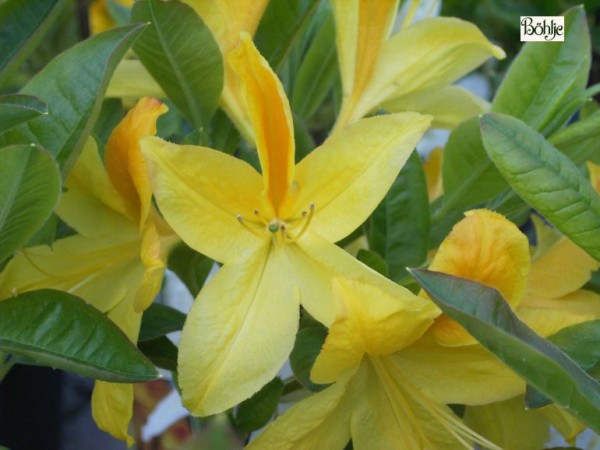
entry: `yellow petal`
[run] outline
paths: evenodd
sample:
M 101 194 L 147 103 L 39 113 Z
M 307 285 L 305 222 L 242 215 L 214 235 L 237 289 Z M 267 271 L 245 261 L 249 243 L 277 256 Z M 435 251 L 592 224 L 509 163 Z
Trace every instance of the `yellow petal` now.
M 289 104 L 281 83 L 266 61 L 260 54 L 254 45 L 248 33 L 242 35 L 240 45 L 227 55 L 227 61 L 239 77 L 246 109 L 252 123 L 265 185 L 265 195 L 270 199 L 275 211 L 279 212 L 282 205 L 287 198 L 294 172 L 294 155 L 295 149 L 292 118 Z
M 128 219 L 124 202 L 108 177 L 97 150 L 97 145 L 91 137 L 87 142 L 65 184 L 66 193 L 64 192 L 56 209 L 58 216 L 79 233 L 89 237 L 106 237 L 118 235 L 122 239 L 133 238 L 138 235 L 135 224 Z
M 440 147 L 436 147 L 429 155 L 423 164 L 423 168 L 425 173 L 427 184 L 429 201 L 432 202 L 443 194 L 442 173 L 442 167 L 443 149 Z
M 447 347 L 438 345 L 427 332 L 423 338 L 411 346 L 393 355 L 394 358 L 414 383 L 426 390 L 442 401 L 447 404 L 456 404 L 479 405 L 507 399 L 525 392 L 525 382 L 523 381 L 485 349 L 478 345 L 473 345 L 458 347 Z
M 540 255 L 532 262 L 527 289 L 528 296 L 549 299 L 561 297 L 577 290 L 590 280 L 592 272 L 598 270 L 600 263 L 567 238 L 563 237 Z
M 141 140 L 141 147 L 148 159 L 154 191 L 158 204 L 167 221 L 188 245 L 211 258 L 221 262 L 233 261 L 253 252 L 263 244 L 263 240 L 253 234 L 241 225 L 236 216 L 240 215 L 246 218 L 254 216 L 254 209 L 260 206 L 260 194 L 262 187 L 260 175 L 249 165 L 236 158 L 208 148 L 191 146 L 181 146 L 169 143 L 153 137 L 146 137 Z
M 511 222 L 498 213 L 483 209 L 467 212 L 465 218 L 453 227 L 452 231 L 441 244 L 430 266 L 430 270 L 442 272 L 476 281 L 497 289 L 514 308 L 520 303 L 524 295 L 530 265 L 529 246 L 526 236 Z M 458 323 L 444 315 L 437 318 L 432 330 L 438 342 L 444 345 L 465 345 L 477 342 Z
M 299 294 L 288 276 L 293 270 L 284 246 L 267 246 L 246 261 L 235 264 L 226 264 L 203 289 L 193 305 L 182 332 L 179 350 L 179 379 L 184 405 L 195 415 L 205 416 L 221 412 L 251 396 L 276 375 L 293 347 L 299 316 Z
M 380 106 L 386 110 L 392 112 L 413 111 L 433 116 L 432 128 L 452 129 L 462 122 L 470 118 L 487 112 L 490 107 L 489 103 L 462 87 L 452 85 L 428 90 L 421 90 L 386 101 Z
M 158 98 L 166 98 L 166 95 L 158 83 L 151 76 L 139 60 L 133 59 L 123 59 L 117 66 L 107 88 L 106 97 L 113 98 L 140 98 L 148 96 Z
M 102 32 L 115 27 L 116 24 L 108 12 L 106 5 L 106 0 L 94 0 L 89 7 L 89 17 L 88 17 L 90 29 L 92 35 Z M 113 0 L 122 5 L 130 7 L 133 5 L 134 0 Z
M 141 312 L 149 307 L 160 290 L 165 268 L 165 263 L 162 258 L 161 239 L 153 223 L 147 223 L 143 233 L 140 257 L 144 267 L 144 273 L 143 280 L 135 295 L 133 306 L 136 312 Z
M 577 436 L 587 428 L 584 424 L 563 409 L 553 404 L 538 409 L 539 413 L 547 419 L 551 423 L 553 427 L 557 429 L 569 444 L 575 445 L 575 440 Z
M 333 293 L 338 305 L 338 313 L 334 322 L 331 326 L 322 350 L 316 360 L 310 376 L 315 382 L 323 384 L 330 383 L 338 379 L 341 373 L 349 369 L 353 371 L 358 367 L 365 353 L 374 356 L 391 354 L 409 345 L 421 337 L 431 323 L 437 312 L 428 301 L 418 297 L 406 290 L 398 289 L 396 295 L 392 296 L 374 286 L 337 277 L 333 282 Z
M 108 139 L 106 151 L 106 157 L 107 171 L 111 180 L 123 198 L 130 216 L 134 221 L 142 226 L 148 215 L 151 205 L 152 192 L 145 159 L 139 147 L 139 141 L 142 137 L 156 134 L 156 124 L 158 117 L 168 112 L 167 106 L 155 99 L 148 97 L 143 97 L 127 114 L 115 128 Z
M 301 449 L 305 450 L 338 449 L 344 448 L 350 439 L 350 417 L 353 411 L 356 397 L 353 393 L 357 386 L 353 384 L 351 378 L 347 376 L 324 390 L 298 402 L 272 423 L 254 440 L 248 445 L 247 450 L 290 450 Z
M 590 176 L 590 181 L 592 185 L 598 194 L 600 194 L 600 165 L 595 164 L 591 162 L 587 162 L 587 166 Z
M 293 197 L 295 208 L 289 215 L 297 216 L 311 204 L 314 204 L 315 211 L 310 227 L 311 231 L 332 242 L 340 240 L 361 225 L 382 200 L 418 141 L 430 123 L 430 117 L 412 113 L 405 113 L 374 117 L 363 120 L 331 136 L 323 145 L 312 152 L 299 163 L 296 172 L 296 182 L 297 194 Z
M 126 383 L 110 383 L 102 381 L 96 381 L 92 396 L 92 415 L 99 428 L 116 438 L 127 442 L 127 446 L 132 446 L 135 442 L 129 433 L 129 425 L 133 412 L 133 385 Z
M 504 58 L 504 52 L 489 42 L 476 26 L 468 22 L 452 18 L 434 18 L 418 22 L 402 30 L 386 42 L 382 47 L 378 63 L 373 72 L 371 82 L 364 92 L 353 113 L 351 122 L 361 117 L 385 101 L 416 92 L 445 86 L 452 83 L 491 57 Z
M 480 434 L 494 442 L 506 450 L 540 450 L 550 440 L 550 430 L 548 421 L 536 410 L 525 410 L 524 401 L 522 395 L 512 399 L 481 406 L 471 406 L 467 408 L 464 418 L 465 423 Z
M 536 259 L 554 246 L 559 241 L 563 238 L 563 235 L 557 230 L 550 225 L 546 223 L 543 219 L 536 215 L 530 215 L 535 230 L 536 244 L 532 257 L 532 261 Z

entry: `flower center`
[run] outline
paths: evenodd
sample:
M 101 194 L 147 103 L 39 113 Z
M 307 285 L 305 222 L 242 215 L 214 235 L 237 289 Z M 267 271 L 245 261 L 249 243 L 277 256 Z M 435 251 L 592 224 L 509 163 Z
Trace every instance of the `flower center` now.
M 308 228 L 313 217 L 315 208 L 314 203 L 310 203 L 308 210 L 303 210 L 299 216 L 284 220 L 277 218 L 268 219 L 261 215 L 260 211 L 257 209 L 254 210 L 254 218 L 250 220 L 245 219 L 242 215 L 239 214 L 235 217 L 242 226 L 252 233 L 260 237 L 264 237 L 265 230 L 272 238 L 278 242 L 294 242 L 301 238 Z

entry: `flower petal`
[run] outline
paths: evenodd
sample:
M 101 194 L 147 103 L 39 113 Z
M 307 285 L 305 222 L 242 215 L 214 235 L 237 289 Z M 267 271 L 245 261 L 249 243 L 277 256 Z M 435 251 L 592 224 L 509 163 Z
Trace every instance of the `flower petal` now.
M 127 442 L 128 447 L 133 445 L 135 441 L 129 434 L 129 423 L 133 414 L 133 385 L 126 383 L 112 383 L 101 381 L 96 381 L 92 395 L 92 415 L 99 428 L 116 438 Z
M 295 208 L 287 216 L 298 217 L 310 204 L 314 204 L 315 211 L 310 227 L 311 231 L 332 242 L 340 240 L 361 225 L 382 200 L 418 141 L 430 123 L 430 117 L 412 113 L 403 113 L 376 117 L 365 119 L 331 136 L 323 145 L 312 152 L 299 163 L 296 172 L 296 180 L 297 194 L 293 196 Z
M 353 410 L 356 396 L 352 395 L 353 386 L 350 377 L 345 377 L 324 390 L 298 402 L 272 423 L 254 440 L 248 445 L 247 450 L 262 449 L 292 450 L 301 448 L 305 450 L 338 449 L 344 448 L 350 439 L 350 432 L 349 428 L 350 416 Z
M 552 425 L 564 437 L 566 441 L 574 445 L 577 435 L 585 430 L 586 426 L 581 422 L 565 410 L 553 404 L 543 407 L 538 410 Z
M 451 232 L 441 244 L 430 266 L 430 270 L 438 271 L 476 281 L 497 289 L 514 308 L 520 303 L 524 295 L 530 264 L 529 245 L 526 236 L 511 222 L 501 215 L 492 211 L 481 209 L 465 213 L 466 218 L 455 225 Z M 437 318 L 432 330 L 438 342 L 444 345 L 465 345 L 477 342 L 458 323 L 444 315 Z
M 488 112 L 490 104 L 463 87 L 451 85 L 433 89 L 415 92 L 392 99 L 383 103 L 381 107 L 386 110 L 392 112 L 412 111 L 433 116 L 432 128 L 452 129 L 462 122 L 470 118 Z
M 236 216 L 254 217 L 254 209 L 260 206 L 260 194 L 262 187 L 260 176 L 252 167 L 241 160 L 209 148 L 190 146 L 180 146 L 152 137 L 146 137 L 141 140 L 141 147 L 148 159 L 154 191 L 158 204 L 167 221 L 188 245 L 211 258 L 221 262 L 233 261 L 253 252 L 263 244 L 263 240 L 250 232 L 241 225 Z
M 275 376 L 289 354 L 293 346 L 299 318 L 299 293 L 288 277 L 292 270 L 285 246 L 275 246 L 270 249 L 268 245 L 246 261 L 223 266 L 212 280 L 204 287 L 192 307 L 182 333 L 179 351 L 179 381 L 184 405 L 195 415 L 205 416 L 221 412 L 249 397 Z
M 592 185 L 598 194 L 600 195 L 600 165 L 595 164 L 591 162 L 587 162 L 587 166 L 590 176 L 590 181 Z
M 155 99 L 148 97 L 143 97 L 127 114 L 115 128 L 108 139 L 106 151 L 106 170 L 111 180 L 123 198 L 129 214 L 133 221 L 137 223 L 142 227 L 149 213 L 151 205 L 152 192 L 145 159 L 139 147 L 139 141 L 142 137 L 156 134 L 156 123 L 159 117 L 168 111 L 167 106 Z
M 423 164 L 423 168 L 425 173 L 427 184 L 429 201 L 432 202 L 443 194 L 442 173 L 443 148 L 439 147 L 436 147 L 427 157 Z
M 265 195 L 270 199 L 275 211 L 279 212 L 281 206 L 286 199 L 290 188 L 295 166 L 294 157 L 295 148 L 292 117 L 289 103 L 280 81 L 253 44 L 249 34 L 244 33 L 238 46 L 227 55 L 227 62 L 238 76 L 240 81 L 247 114 L 250 118 L 253 128 L 265 185 Z

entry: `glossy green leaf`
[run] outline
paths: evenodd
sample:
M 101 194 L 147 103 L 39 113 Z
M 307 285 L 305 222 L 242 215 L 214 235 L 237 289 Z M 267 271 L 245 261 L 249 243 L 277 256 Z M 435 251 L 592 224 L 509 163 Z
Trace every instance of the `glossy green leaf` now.
M 131 382 L 152 380 L 159 377 L 157 370 L 136 348 L 119 328 L 103 314 L 79 298 L 65 292 L 46 289 L 27 292 L 0 302 L 0 351 L 26 357 L 40 364 L 77 373 L 81 375 L 107 381 L 120 382 Z
M 0 42 L 0 86 L 12 74 L 38 45 L 49 28 L 58 16 L 66 1 L 62 0 L 4 0 L 0 5 L 0 28 L 2 35 Z
M 294 347 L 290 355 L 290 366 L 295 376 L 302 386 L 314 392 L 324 389 L 327 385 L 319 385 L 312 382 L 310 378 L 310 372 L 316 358 L 320 352 L 323 344 L 327 336 L 327 330 L 322 326 L 310 326 L 300 330 L 297 335 Z
M 482 137 L 486 151 L 496 166 L 514 190 L 528 203 L 537 210 L 559 230 L 596 259 L 600 261 L 600 198 L 589 182 L 566 156 L 556 149 L 541 135 L 517 119 L 497 114 L 489 114 L 481 117 Z
M 423 263 L 426 259 L 429 248 L 430 217 L 429 202 L 426 181 L 419 155 L 413 152 L 380 205 L 376 209 L 369 220 L 367 237 L 371 249 L 383 256 L 389 271 L 389 276 L 394 282 L 406 277 L 406 266 L 417 266 Z
M 0 217 L 0 264 L 16 250 L 25 244 L 44 223 L 50 215 L 59 198 L 61 186 L 60 177 L 56 164 L 47 152 L 38 147 L 29 145 L 16 145 L 0 149 Z
M 182 330 L 186 315 L 176 309 L 163 305 L 154 302 L 143 314 L 140 333 L 137 341 L 145 341 L 155 339 L 163 336 L 169 333 Z
M 327 14 L 321 27 L 316 34 L 304 56 L 297 73 L 291 97 L 291 106 L 294 113 L 305 119 L 312 116 L 323 102 L 331 90 L 335 82 L 338 71 L 335 41 L 335 27 L 332 12 L 327 10 Z
M 355 257 L 361 262 L 377 272 L 386 277 L 388 277 L 388 268 L 386 262 L 381 255 L 371 250 L 364 249 L 360 249 Z
M 0 133 L 17 125 L 37 117 L 42 114 L 47 114 L 48 110 L 47 105 L 37 98 L 32 96 L 14 94 L 10 95 L 0 96 Z
M 424 270 L 411 270 L 411 274 L 427 292 L 439 308 L 448 316 L 458 322 L 487 349 L 525 380 L 557 404 L 566 409 L 596 431 L 600 431 L 600 385 L 555 345 L 539 336 L 520 321 L 498 291 L 476 282 L 441 273 Z
M 269 2 L 261 20 L 254 39 L 257 47 L 261 53 L 267 60 L 274 70 L 279 70 L 282 64 L 289 53 L 296 39 L 305 27 L 318 6 L 319 0 L 280 0 Z
M 177 361 L 178 349 L 165 335 L 151 340 L 142 341 L 137 344 L 141 352 L 154 364 L 159 367 L 170 371 L 175 372 L 177 367 Z
M 280 378 L 276 377 L 264 386 L 250 398 L 242 402 L 238 407 L 233 421 L 236 428 L 241 431 L 249 432 L 257 430 L 265 425 L 277 411 L 277 407 L 284 388 L 284 385 Z
M 146 0 L 135 3 L 132 13 L 132 21 L 151 23 L 134 45 L 134 50 L 147 70 L 160 85 L 163 90 L 189 121 L 198 128 L 206 126 L 218 106 L 223 85 L 223 62 L 218 46 L 208 28 L 191 7 L 177 1 L 165 2 L 157 0 Z
M 133 41 L 143 29 L 144 25 L 137 25 L 107 31 L 78 44 L 55 58 L 22 89 L 21 93 L 36 96 L 43 99 L 49 105 L 50 113 L 31 120 L 0 135 L 0 146 L 18 143 L 37 143 L 46 149 L 58 161 L 64 178 L 68 174 L 78 155 L 88 137 L 100 109 L 106 87 L 114 69 Z
M 508 71 L 493 101 L 492 110 L 519 118 L 536 130 L 546 135 L 564 124 L 581 104 L 576 102 L 569 107 L 570 103 L 583 92 L 587 82 L 591 54 L 590 39 L 585 10 L 581 7 L 575 7 L 565 14 L 565 42 L 536 42 L 526 43 Z
M 173 250 L 169 256 L 168 263 L 169 269 L 173 271 L 186 286 L 192 295 L 196 297 L 203 285 L 214 264 L 211 259 L 195 251 L 184 244 L 182 244 Z

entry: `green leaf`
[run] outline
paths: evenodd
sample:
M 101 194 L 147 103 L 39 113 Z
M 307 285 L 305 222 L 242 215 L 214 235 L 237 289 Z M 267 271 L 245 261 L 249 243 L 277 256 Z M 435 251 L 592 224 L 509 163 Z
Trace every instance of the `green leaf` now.
M 178 349 L 166 336 L 162 336 L 155 339 L 139 342 L 138 346 L 141 352 L 154 364 L 159 367 L 170 371 L 175 372 L 177 368 L 177 361 Z
M 498 114 L 489 114 L 481 117 L 481 126 L 483 141 L 489 156 L 513 189 L 528 203 L 537 210 L 559 230 L 596 259 L 600 259 L 600 198 L 589 182 L 569 159 L 555 148 L 538 133 L 519 120 Z
M 105 0 L 106 9 L 112 20 L 119 26 L 124 26 L 130 23 L 131 15 L 131 8 L 126 6 L 119 3 L 115 0 Z
M 135 3 L 132 12 L 132 21 L 151 23 L 134 45 L 134 50 L 145 67 L 172 101 L 195 127 L 200 128 L 207 125 L 218 106 L 223 85 L 223 62 L 218 46 L 211 33 L 202 20 L 191 7 L 177 1 L 164 2 L 157 0 L 146 0 Z
M 395 281 L 399 281 L 406 276 L 406 266 L 417 266 L 423 263 L 426 259 L 429 248 L 430 215 L 428 194 L 426 180 L 419 155 L 414 151 L 393 184 L 390 190 L 369 219 L 367 236 L 370 248 L 383 256 L 388 268 L 390 278 Z
M 549 142 L 566 155 L 577 165 L 582 164 L 589 160 L 597 160 L 600 164 L 600 158 L 597 145 L 600 134 L 600 110 L 594 112 L 589 116 L 574 123 L 561 130 L 549 137 Z
M 357 254 L 356 258 L 363 263 L 372 269 L 376 271 L 382 275 L 388 278 L 388 268 L 386 262 L 381 255 L 371 250 L 364 249 L 360 249 Z
M 251 432 L 256 430 L 264 426 L 276 412 L 279 401 L 284 389 L 284 385 L 280 378 L 276 377 L 264 386 L 250 398 L 242 402 L 238 407 L 233 421 L 236 428 L 242 431 Z
M 131 382 L 152 380 L 159 377 L 157 370 L 136 348 L 119 328 L 103 314 L 77 297 L 65 292 L 46 289 L 27 292 L 0 302 L 0 351 L 26 357 L 40 364 L 77 373 L 81 375 L 107 381 L 118 382 Z
M 272 68 L 277 72 L 280 68 L 291 49 L 295 40 L 307 24 L 318 5 L 319 0 L 280 0 L 269 2 L 260 23 L 254 38 L 257 47 L 261 53 L 267 60 Z
M 0 86 L 21 64 L 38 45 L 49 28 L 58 16 L 65 3 L 65 0 L 4 0 L 0 5 L 0 30 L 2 30 L 2 39 L 0 39 Z
M 546 135 L 560 127 L 581 105 L 582 99 L 567 108 L 571 101 L 582 93 L 586 86 L 590 64 L 591 49 L 589 32 L 585 12 L 581 6 L 568 11 L 565 16 L 565 42 L 536 42 L 526 43 L 510 68 L 493 101 L 492 110 L 519 118 L 536 130 Z
M 39 147 L 28 145 L 16 145 L 0 149 L 0 207 L 0 264 L 16 250 L 25 244 L 44 223 L 50 215 L 59 198 L 61 186 L 60 175 L 57 167 L 50 155 Z
M 295 376 L 302 386 L 311 391 L 316 392 L 324 389 L 327 385 L 320 385 L 313 383 L 310 379 L 310 372 L 317 356 L 320 352 L 323 344 L 327 336 L 327 330 L 322 326 L 310 326 L 300 330 L 297 335 L 294 347 L 290 355 L 290 366 Z
M 176 309 L 163 305 L 154 302 L 144 313 L 142 319 L 140 332 L 138 341 L 145 341 L 158 338 L 172 332 L 181 330 L 185 321 L 186 315 Z
M 32 96 L 14 94 L 10 95 L 0 96 L 0 133 L 17 125 L 37 117 L 42 114 L 47 114 L 48 110 L 47 105 L 37 98 Z
M 213 266 L 214 262 L 209 258 L 195 251 L 184 244 L 182 244 L 173 250 L 169 256 L 168 263 L 168 268 L 173 271 L 186 286 L 194 297 L 198 294 Z
M 332 13 L 328 11 L 323 23 L 303 58 L 297 73 L 291 98 L 291 107 L 295 114 L 305 119 L 312 116 L 323 102 L 331 90 L 335 82 L 338 71 L 335 41 L 335 26 Z
M 566 409 L 596 431 L 600 431 L 600 385 L 551 342 L 544 340 L 519 320 L 510 307 L 497 290 L 472 281 L 437 272 L 416 269 L 409 271 L 445 314 L 459 323 L 486 348 L 516 373 L 558 405 Z
M 88 137 L 99 111 L 108 82 L 117 64 L 145 25 L 136 25 L 107 31 L 78 44 L 55 58 L 23 88 L 22 93 L 42 98 L 49 105 L 50 113 L 29 121 L 0 135 L 0 146 L 19 143 L 37 143 L 46 149 L 59 163 L 64 178 L 75 162 Z

